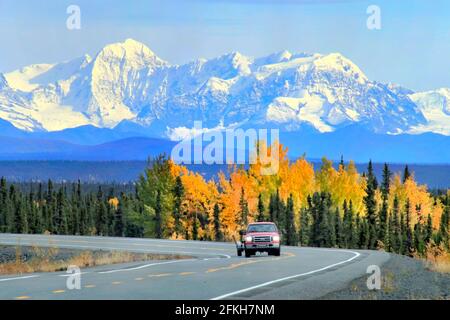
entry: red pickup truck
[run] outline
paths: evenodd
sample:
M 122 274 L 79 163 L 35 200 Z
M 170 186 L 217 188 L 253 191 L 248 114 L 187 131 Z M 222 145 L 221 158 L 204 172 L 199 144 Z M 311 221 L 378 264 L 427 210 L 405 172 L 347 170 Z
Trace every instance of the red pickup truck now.
M 270 222 L 255 222 L 248 225 L 246 230 L 240 232 L 242 239 L 240 246 L 237 247 L 238 256 L 241 256 L 243 251 L 245 251 L 245 257 L 249 257 L 257 252 L 266 252 L 270 255 L 280 256 L 281 251 L 280 240 L 280 235 L 277 227 L 274 223 Z

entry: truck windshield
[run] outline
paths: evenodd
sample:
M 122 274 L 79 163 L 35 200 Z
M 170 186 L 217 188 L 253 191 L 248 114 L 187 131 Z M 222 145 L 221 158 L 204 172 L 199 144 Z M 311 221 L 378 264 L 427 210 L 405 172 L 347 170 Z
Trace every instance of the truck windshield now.
M 252 225 L 249 225 L 247 231 L 248 232 L 276 232 L 277 230 L 276 226 L 273 224 L 256 224 Z

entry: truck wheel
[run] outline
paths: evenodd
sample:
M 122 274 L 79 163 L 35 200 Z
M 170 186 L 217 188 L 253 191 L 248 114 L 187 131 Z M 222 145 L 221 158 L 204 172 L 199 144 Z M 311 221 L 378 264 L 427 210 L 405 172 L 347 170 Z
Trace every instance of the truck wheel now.
M 275 249 L 273 253 L 275 256 L 280 256 L 281 252 L 281 248 L 277 249 Z
M 242 256 L 242 250 L 238 249 L 237 251 L 237 255 L 240 256 Z
M 245 257 L 248 258 L 252 255 L 252 252 L 249 250 L 245 250 Z

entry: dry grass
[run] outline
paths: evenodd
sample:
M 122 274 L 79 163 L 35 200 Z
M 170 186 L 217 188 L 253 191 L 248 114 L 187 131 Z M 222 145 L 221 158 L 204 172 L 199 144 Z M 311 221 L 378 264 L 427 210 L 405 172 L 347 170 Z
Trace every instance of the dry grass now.
M 441 245 L 436 245 L 432 240 L 427 246 L 426 260 L 427 268 L 433 271 L 444 273 L 450 273 L 450 253 Z
M 0 275 L 11 274 L 18 274 L 38 272 L 51 272 L 67 270 L 68 266 L 74 265 L 82 268 L 113 264 L 152 260 L 166 260 L 185 259 L 191 257 L 179 255 L 168 255 L 145 253 L 135 253 L 118 251 L 108 252 L 101 252 L 83 251 L 65 260 L 56 258 L 60 250 L 56 247 L 50 248 L 43 248 L 32 246 L 32 258 L 26 262 L 22 256 L 21 248 L 17 245 L 15 261 L 8 262 L 0 264 Z

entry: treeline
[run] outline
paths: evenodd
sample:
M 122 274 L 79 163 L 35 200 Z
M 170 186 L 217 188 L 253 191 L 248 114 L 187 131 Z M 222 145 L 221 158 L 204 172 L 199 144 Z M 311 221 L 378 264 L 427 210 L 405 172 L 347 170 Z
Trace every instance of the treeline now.
M 40 183 L 22 185 L 28 192 L 21 191 L 17 184 L 8 184 L 5 178 L 0 179 L 0 232 L 40 234 L 45 233 L 58 234 L 114 236 L 124 236 L 139 237 L 143 236 L 141 221 L 134 220 L 143 220 L 131 213 L 143 211 L 133 193 L 127 194 L 121 192 L 119 197 L 116 197 L 116 191 L 112 184 L 108 189 L 108 193 L 103 191 L 102 186 L 96 185 L 97 192 L 87 191 L 82 189 L 92 190 L 92 186 L 80 183 L 66 184 L 59 183 L 57 189 L 51 180 L 44 184 Z
M 371 161 L 362 176 L 357 171 L 354 163 L 341 161 L 337 170 L 325 158 L 319 171 L 303 158 L 290 163 L 286 150 L 280 147 L 280 168 L 277 174 L 269 176 L 260 175 L 262 164 L 257 163 L 246 168 L 234 166 L 230 167 L 228 174 L 220 174 L 217 180 L 205 180 L 203 176 L 174 163 L 163 156 L 154 159 L 135 185 L 123 186 L 88 185 L 79 183 L 55 184 L 51 181 L 44 184 L 22 185 L 23 189 L 14 184 L 8 184 L 4 178 L 0 182 L 0 232 L 143 237 L 224 241 L 237 238 L 240 230 L 252 221 L 274 221 L 281 231 L 283 244 L 346 248 L 381 249 L 407 255 L 424 255 L 429 245 L 439 246 L 449 251 L 450 192 L 431 195 L 424 186 L 417 185 L 407 166 L 402 175 L 390 173 L 389 165 L 385 165 L 381 183 L 376 180 Z

